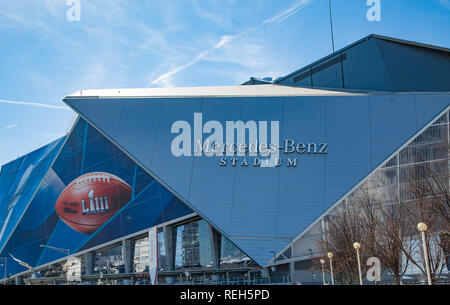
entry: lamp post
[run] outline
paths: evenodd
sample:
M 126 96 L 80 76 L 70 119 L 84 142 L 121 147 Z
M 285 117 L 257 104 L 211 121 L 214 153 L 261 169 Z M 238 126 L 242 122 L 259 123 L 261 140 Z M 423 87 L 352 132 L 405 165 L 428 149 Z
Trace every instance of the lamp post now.
M 4 269 L 5 267 L 4 274 L 4 285 L 6 285 L 7 273 L 7 258 L 0 257 L 0 261 L 1 259 L 4 263 Z
M 325 259 L 321 258 L 320 260 L 322 271 L 323 286 L 324 284 L 325 286 L 325 278 L 324 269 Z
M 329 252 L 328 253 L 327 255 L 330 261 L 330 268 L 331 280 L 333 286 L 334 284 L 334 278 L 333 271 L 333 267 L 332 263 L 333 253 Z
M 360 285 L 363 285 L 362 280 L 361 268 L 360 257 L 359 250 L 361 247 L 360 243 L 356 242 L 353 245 L 353 246 L 357 253 L 358 268 L 359 276 L 359 281 Z
M 427 249 L 425 232 L 426 232 L 428 228 L 426 224 L 422 222 L 417 225 L 418 230 L 421 232 L 422 241 L 423 245 L 423 249 L 425 261 L 425 265 L 427 273 L 427 275 L 428 285 L 432 285 L 430 268 L 429 266 L 428 253 Z

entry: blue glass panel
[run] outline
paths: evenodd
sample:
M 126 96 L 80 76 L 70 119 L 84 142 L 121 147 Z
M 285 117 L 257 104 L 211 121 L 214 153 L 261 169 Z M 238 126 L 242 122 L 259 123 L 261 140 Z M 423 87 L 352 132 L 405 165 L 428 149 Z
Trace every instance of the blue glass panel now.
M 50 246 L 65 249 L 73 253 L 81 248 L 85 249 L 150 227 L 156 224 L 167 221 L 192 213 L 191 211 L 113 144 L 81 118 L 74 127 L 65 144 L 61 149 L 62 140 L 55 144 L 51 154 L 47 151 L 34 154 L 20 160 L 21 165 L 12 164 L 4 168 L 4 181 L 7 173 L 12 173 L 20 177 L 27 176 L 26 181 L 31 181 L 36 194 L 4 249 L 1 256 L 8 256 L 9 253 L 33 266 L 41 265 L 66 256 L 64 251 L 59 252 L 41 245 Z M 56 212 L 55 204 L 62 193 L 71 185 L 77 185 L 80 176 L 93 177 L 92 172 L 105 176 L 114 175 L 130 186 L 131 192 L 129 202 L 122 202 L 123 207 L 110 218 L 102 218 L 105 222 L 91 233 L 79 228 L 87 225 L 83 223 L 69 226 Z M 12 261 L 8 266 L 12 274 L 23 271 L 23 267 Z M 88 201 L 89 189 L 71 194 Z M 22 195 L 20 199 L 29 203 L 32 193 L 28 192 L 26 197 Z M 52 168 L 48 169 L 55 157 L 57 151 L 61 151 Z M 13 214 L 9 217 L 16 222 L 19 215 Z M 32 167 L 33 171 L 24 169 Z M 107 196 L 115 196 L 113 193 Z
M 41 181 L 52 163 L 65 138 L 61 138 L 25 156 L 21 162 L 20 168 L 16 172 L 15 176 L 10 184 L 10 189 L 3 198 L 1 203 L 0 226 L 0 249 L 2 249 L 27 208 L 30 201 L 36 192 Z

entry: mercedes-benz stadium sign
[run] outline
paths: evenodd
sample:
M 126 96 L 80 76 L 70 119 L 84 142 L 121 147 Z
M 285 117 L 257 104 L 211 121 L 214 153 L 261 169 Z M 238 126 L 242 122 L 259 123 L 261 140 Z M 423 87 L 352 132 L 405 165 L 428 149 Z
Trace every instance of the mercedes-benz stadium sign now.
M 226 121 L 225 126 L 220 121 L 212 120 L 203 123 L 203 113 L 194 113 L 194 126 L 192 127 L 190 122 L 182 120 L 175 121 L 171 127 L 171 133 L 176 135 L 171 144 L 171 152 L 176 157 L 220 157 L 219 165 L 223 167 L 229 165 L 246 167 L 250 166 L 259 167 L 279 167 L 284 164 L 288 167 L 297 167 L 297 158 L 292 156 L 305 154 L 314 155 L 323 155 L 328 153 L 328 143 L 298 143 L 291 139 L 284 139 L 280 144 L 280 121 L 258 121 L 251 120 L 246 122 L 242 121 Z M 290 156 L 284 158 L 280 157 L 280 153 Z

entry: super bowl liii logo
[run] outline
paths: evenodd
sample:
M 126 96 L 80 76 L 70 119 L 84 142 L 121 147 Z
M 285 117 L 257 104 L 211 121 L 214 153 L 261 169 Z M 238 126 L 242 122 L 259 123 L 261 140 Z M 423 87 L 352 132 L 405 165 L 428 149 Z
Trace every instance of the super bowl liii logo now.
M 203 123 L 203 113 L 194 113 L 194 124 L 193 129 L 189 122 L 183 120 L 175 121 L 171 127 L 171 133 L 176 135 L 171 144 L 171 152 L 176 157 L 220 157 L 219 165 L 223 167 L 227 166 L 256 167 L 278 167 L 283 166 L 295 168 L 299 165 L 297 155 L 326 155 L 328 151 L 328 143 L 299 143 L 291 139 L 284 139 L 280 144 L 280 121 L 274 121 L 226 121 L 225 126 L 219 121 L 211 120 Z M 286 157 L 280 157 L 281 153 Z

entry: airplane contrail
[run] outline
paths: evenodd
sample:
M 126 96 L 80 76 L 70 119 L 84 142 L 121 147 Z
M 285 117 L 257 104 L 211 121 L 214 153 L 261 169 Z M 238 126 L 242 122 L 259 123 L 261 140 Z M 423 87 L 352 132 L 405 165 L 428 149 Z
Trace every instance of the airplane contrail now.
M 4 130 L 10 129 L 16 127 L 17 127 L 20 125 L 18 123 L 10 125 L 9 125 L 1 129 Z
M 161 75 L 154 80 L 148 83 L 147 87 L 160 83 L 166 80 L 172 76 L 190 67 L 200 61 L 212 52 L 225 46 L 232 41 L 239 37 L 241 37 L 251 32 L 253 32 L 261 28 L 267 24 L 274 23 L 280 23 L 291 16 L 299 11 L 314 1 L 315 0 L 300 0 L 290 8 L 272 17 L 265 20 L 257 26 L 253 27 L 239 33 L 231 35 L 225 35 L 221 37 L 220 41 L 216 43 L 213 47 L 207 50 L 202 52 L 189 62 L 183 65 L 176 67 L 169 71 Z
M 1 100 L 0 98 L 0 103 L 8 104 L 21 105 L 36 107 L 47 108 L 52 109 L 65 110 L 69 110 L 71 109 L 67 106 L 63 106 L 47 104 L 31 102 L 15 101 L 5 100 Z

